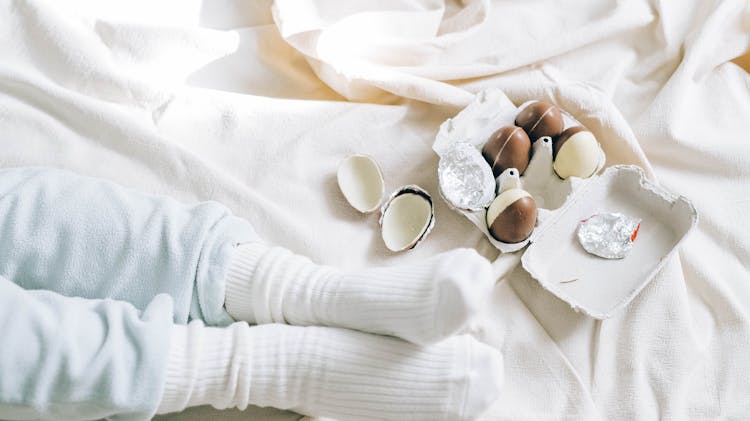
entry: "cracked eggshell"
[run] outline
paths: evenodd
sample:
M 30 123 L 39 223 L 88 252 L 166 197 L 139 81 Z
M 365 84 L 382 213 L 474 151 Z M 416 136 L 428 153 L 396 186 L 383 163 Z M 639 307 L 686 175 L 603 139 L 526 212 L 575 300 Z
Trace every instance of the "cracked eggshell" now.
M 407 185 L 396 190 L 382 207 L 380 221 L 383 240 L 388 249 L 395 252 L 406 250 L 416 247 L 431 231 L 435 222 L 432 198 L 425 190 L 415 185 Z
M 339 165 L 337 172 L 337 179 L 340 190 L 349 204 L 361 213 L 369 213 L 373 212 L 379 208 L 384 196 L 384 180 L 380 169 L 376 162 L 370 157 L 365 155 L 352 155 L 343 160 Z

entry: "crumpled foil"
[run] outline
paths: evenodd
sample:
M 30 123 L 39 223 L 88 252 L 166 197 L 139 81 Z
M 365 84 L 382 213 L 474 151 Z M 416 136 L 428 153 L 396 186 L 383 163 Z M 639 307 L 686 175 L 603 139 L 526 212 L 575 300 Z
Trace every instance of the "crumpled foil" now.
M 463 142 L 456 142 L 442 155 L 439 162 L 438 171 L 440 190 L 444 198 L 454 207 L 466 210 L 478 211 L 486 207 L 494 199 L 496 183 L 491 169 L 480 153 L 473 145 Z
M 578 230 L 578 238 L 582 246 L 588 253 L 609 259 L 620 259 L 626 257 L 631 248 L 636 238 L 642 220 L 618 213 L 603 213 L 594 215 L 580 222 Z

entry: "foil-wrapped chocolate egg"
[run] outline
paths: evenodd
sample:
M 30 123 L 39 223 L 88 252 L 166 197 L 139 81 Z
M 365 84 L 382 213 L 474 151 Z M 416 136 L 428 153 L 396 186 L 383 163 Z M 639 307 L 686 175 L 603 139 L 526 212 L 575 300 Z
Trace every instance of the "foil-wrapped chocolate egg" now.
M 531 148 L 531 142 L 529 137 L 523 129 L 514 125 L 502 127 L 492 134 L 485 144 L 482 150 L 482 155 L 492 168 L 493 173 L 495 177 L 499 176 L 505 169 L 511 168 L 515 168 L 522 174 L 529 164 Z
M 537 207 L 535 201 L 528 192 L 519 188 L 511 188 L 500 193 L 493 201 L 487 210 L 486 219 L 489 232 L 496 240 L 506 243 L 517 243 L 526 240 L 532 233 L 536 224 L 537 218 Z
M 562 115 L 559 109 L 552 104 L 544 101 L 534 101 L 520 111 L 515 120 L 515 125 L 522 127 L 526 132 L 531 140 L 534 141 L 544 136 L 555 137 L 561 134 L 564 128 Z
M 581 178 L 586 178 L 592 176 L 599 168 L 602 161 L 602 152 L 598 142 L 592 133 L 582 126 L 575 126 L 567 129 L 557 138 L 553 140 L 553 167 L 558 176 L 564 179 L 573 176 Z

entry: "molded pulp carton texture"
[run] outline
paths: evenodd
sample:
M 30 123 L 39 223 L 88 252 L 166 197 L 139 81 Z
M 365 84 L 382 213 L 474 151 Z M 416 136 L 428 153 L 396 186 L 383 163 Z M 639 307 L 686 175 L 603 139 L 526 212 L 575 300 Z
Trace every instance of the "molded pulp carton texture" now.
M 545 288 L 575 309 L 598 319 L 610 317 L 615 311 L 628 304 L 650 281 L 697 221 L 697 213 L 688 199 L 675 195 L 646 179 L 641 168 L 634 166 L 614 166 L 606 169 L 603 174 L 584 179 L 573 177 L 563 181 L 552 170 L 552 142 L 548 137 L 534 141 L 531 163 L 517 182 L 534 197 L 539 209 L 537 225 L 528 240 L 515 244 L 501 243 L 490 236 L 485 221 L 486 211 L 455 210 L 469 219 L 501 252 L 517 252 L 528 246 L 521 259 L 524 269 Z M 489 90 L 481 93 L 459 114 L 441 125 L 433 149 L 441 158 L 453 142 L 468 142 L 479 150 L 494 131 L 503 126 L 513 124 L 516 115 L 526 104 L 517 107 L 499 90 Z M 619 212 L 641 219 L 641 228 L 630 252 L 624 259 L 605 259 L 587 253 L 578 242 L 576 234 L 580 221 L 598 213 Z M 580 123 L 563 112 L 566 128 Z M 498 184 L 508 183 L 507 177 L 516 177 L 504 173 L 498 179 Z

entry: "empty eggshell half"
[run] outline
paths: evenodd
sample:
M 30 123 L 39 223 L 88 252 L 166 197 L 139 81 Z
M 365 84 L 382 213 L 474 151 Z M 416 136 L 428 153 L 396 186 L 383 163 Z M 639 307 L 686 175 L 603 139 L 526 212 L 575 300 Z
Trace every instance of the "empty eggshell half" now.
M 425 190 L 415 185 L 409 185 L 400 188 L 392 194 L 388 201 L 383 206 L 380 221 L 384 243 L 389 250 L 397 252 L 413 248 L 427 236 L 434 226 L 434 211 L 431 197 Z
M 337 178 L 339 187 L 342 193 L 350 205 L 361 213 L 369 213 L 378 209 L 383 198 L 384 194 L 384 182 L 382 174 L 376 162 L 368 156 L 364 155 L 352 155 L 343 160 L 339 165 L 337 173 Z

